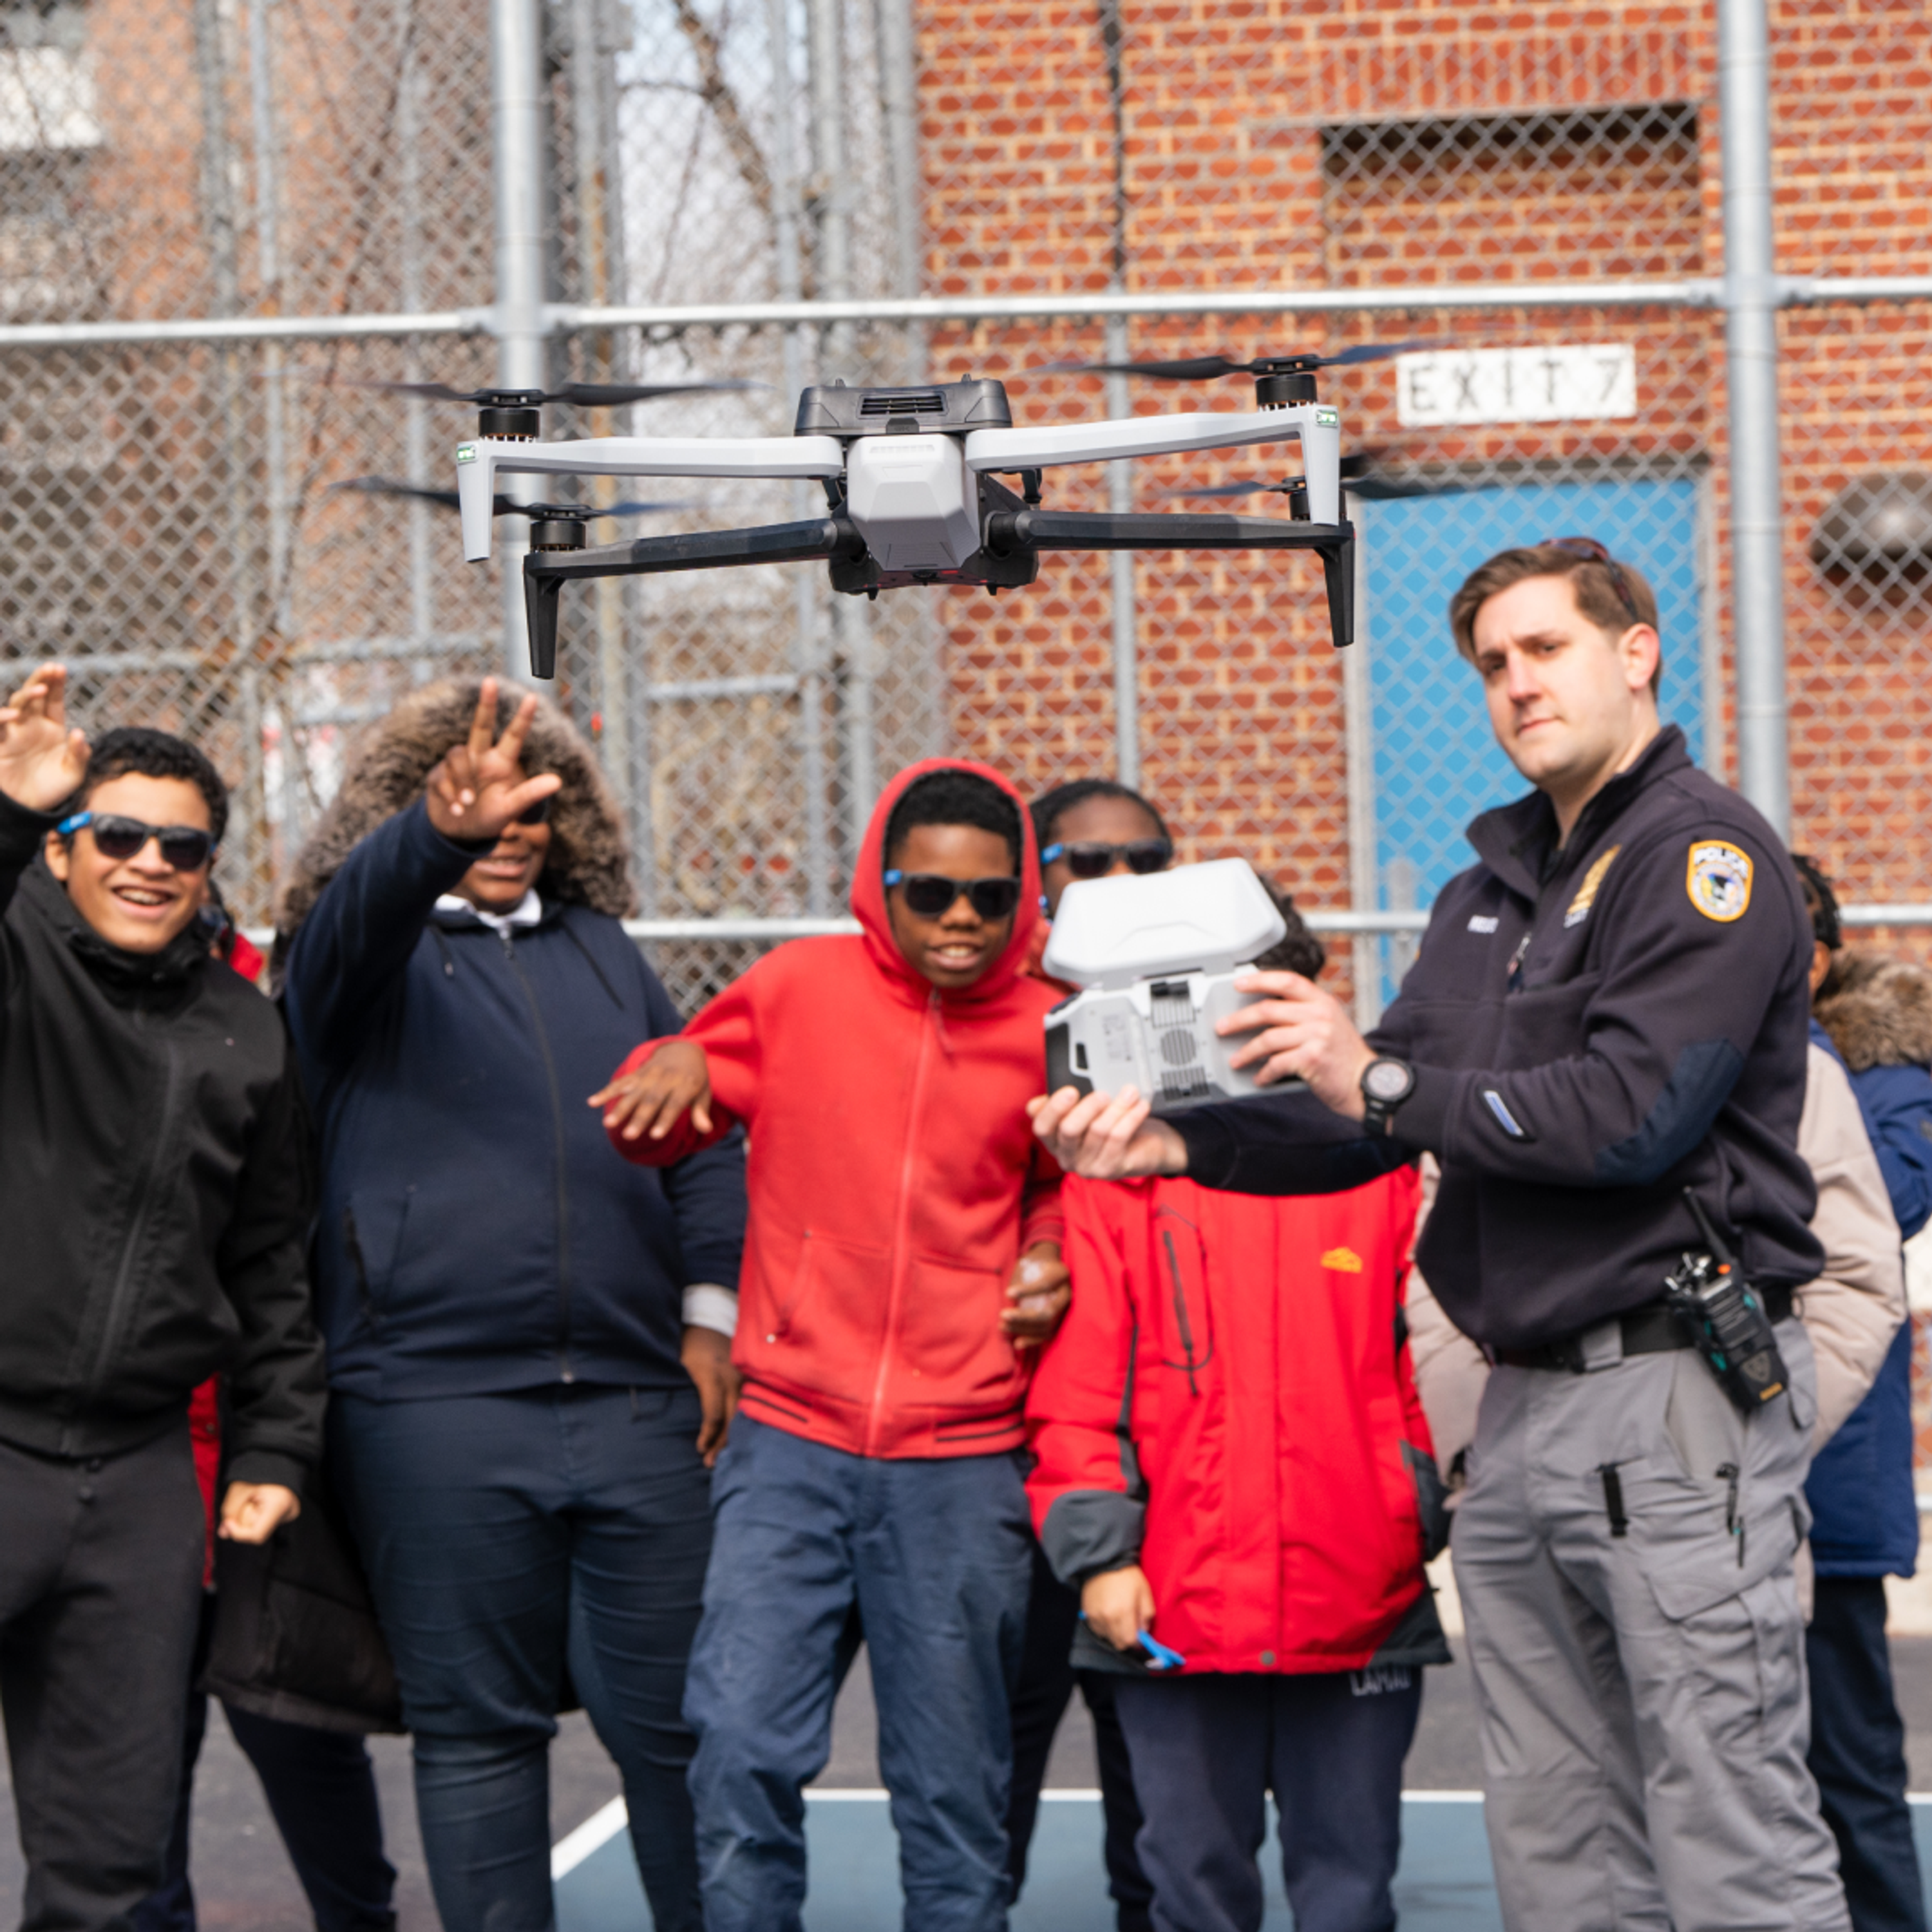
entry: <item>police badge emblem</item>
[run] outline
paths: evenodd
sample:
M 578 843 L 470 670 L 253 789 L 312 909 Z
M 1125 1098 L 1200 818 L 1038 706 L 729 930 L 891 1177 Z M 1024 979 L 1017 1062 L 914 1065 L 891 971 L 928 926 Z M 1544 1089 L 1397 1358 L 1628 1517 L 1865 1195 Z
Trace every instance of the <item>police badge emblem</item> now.
M 1702 915 L 1717 922 L 1732 922 L 1742 916 L 1750 904 L 1754 864 L 1749 856 L 1735 845 L 1718 840 L 1694 842 L 1690 849 L 1687 870 L 1687 891 L 1691 903 Z

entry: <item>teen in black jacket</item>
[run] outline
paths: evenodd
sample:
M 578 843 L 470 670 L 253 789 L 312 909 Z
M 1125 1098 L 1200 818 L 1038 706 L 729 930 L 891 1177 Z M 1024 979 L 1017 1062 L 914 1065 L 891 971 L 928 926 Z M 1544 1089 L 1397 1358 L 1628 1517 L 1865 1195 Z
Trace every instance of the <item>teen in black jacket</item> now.
M 360 746 L 337 800 L 297 866 L 278 946 L 289 1016 L 322 1136 L 317 1294 L 330 1348 L 332 1468 L 364 1557 L 414 1736 L 418 1814 L 440 1913 L 449 1932 L 538 1932 L 551 1924 L 546 1753 L 567 1675 L 623 1774 L 633 1842 L 657 1927 L 676 1932 L 700 1923 L 680 1700 L 710 1540 L 709 1453 L 722 1440 L 731 1394 L 728 1348 L 746 1212 L 741 1144 L 734 1140 L 658 1174 L 619 1159 L 587 1099 L 638 1040 L 677 1030 L 675 1010 L 619 921 L 631 895 L 622 831 L 588 748 L 553 706 L 501 702 L 493 681 L 415 692 Z
M 226 1373 L 234 1418 L 223 1534 L 258 1542 L 296 1512 L 304 1475 L 319 1456 L 325 1390 L 303 1258 L 310 1209 L 296 1076 L 280 1018 L 260 994 L 208 957 L 195 922 L 226 804 L 220 777 L 193 748 L 156 731 L 112 731 L 94 750 L 65 724 L 64 673 L 44 667 L 0 712 L 0 1678 L 28 1874 L 25 1926 L 116 1926 L 158 1879 L 173 1803 L 206 1532 L 188 1430 L 189 1394 L 213 1373 Z

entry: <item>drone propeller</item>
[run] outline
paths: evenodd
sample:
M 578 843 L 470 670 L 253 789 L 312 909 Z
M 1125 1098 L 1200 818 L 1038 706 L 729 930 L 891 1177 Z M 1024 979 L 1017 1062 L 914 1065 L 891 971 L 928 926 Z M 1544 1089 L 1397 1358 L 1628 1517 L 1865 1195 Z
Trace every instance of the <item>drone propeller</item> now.
M 476 404 L 490 409 L 532 410 L 548 404 L 561 402 L 584 408 L 616 407 L 672 395 L 745 390 L 764 386 L 737 379 L 647 384 L 602 384 L 571 382 L 554 391 L 523 390 L 493 388 L 464 392 L 439 382 L 342 380 L 342 386 L 412 395 L 430 400 Z
M 523 503 L 500 493 L 493 496 L 493 514 L 519 514 L 536 521 L 565 518 L 584 521 L 684 509 L 694 506 L 694 500 L 628 500 L 604 506 L 579 503 L 559 504 Z M 458 492 L 412 485 L 375 475 L 345 481 L 331 486 L 332 490 L 419 500 L 452 510 L 460 508 Z
M 1358 344 L 1332 356 L 1303 353 L 1238 362 L 1221 355 L 1179 359 L 1045 365 L 1052 371 L 1145 376 L 1165 380 L 1210 380 L 1238 374 L 1261 376 L 1310 373 L 1324 368 L 1357 365 L 1379 361 L 1432 346 L 1425 340 Z

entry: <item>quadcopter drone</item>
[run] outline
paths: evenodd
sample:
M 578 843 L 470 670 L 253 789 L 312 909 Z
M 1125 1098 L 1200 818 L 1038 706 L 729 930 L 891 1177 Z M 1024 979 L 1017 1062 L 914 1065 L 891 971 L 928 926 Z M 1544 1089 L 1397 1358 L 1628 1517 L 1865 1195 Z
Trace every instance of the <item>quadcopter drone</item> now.
M 1236 364 L 1218 356 L 1180 362 L 1081 365 L 1082 372 L 1137 374 L 1173 381 L 1252 376 L 1258 407 L 1246 412 L 1202 412 L 1034 427 L 1016 425 L 1004 385 L 983 377 L 907 388 L 816 385 L 803 391 L 791 437 L 604 437 L 539 442 L 542 404 L 559 399 L 606 406 L 681 390 L 745 385 L 604 386 L 551 392 L 414 387 L 442 398 L 479 404 L 478 436 L 457 448 L 457 478 L 465 559 L 488 559 L 494 515 L 517 508 L 531 520 L 523 574 L 533 674 L 554 676 L 562 585 L 573 580 L 808 560 L 826 562 L 836 590 L 870 595 L 910 585 L 978 586 L 995 595 L 1036 580 L 1042 551 L 1136 550 L 1312 550 L 1321 556 L 1333 642 L 1352 641 L 1354 530 L 1342 517 L 1340 414 L 1316 397 L 1316 372 L 1323 367 L 1382 359 L 1412 345 L 1363 345 L 1331 358 L 1301 353 Z M 593 505 L 512 506 L 497 494 L 498 478 L 507 475 L 809 479 L 823 484 L 828 504 L 825 516 L 749 528 L 649 536 L 604 548 L 585 547 Z M 1276 442 L 1298 439 L 1305 476 L 1280 483 L 1235 487 L 1280 490 L 1289 500 L 1287 518 L 1183 512 L 1068 512 L 1042 507 L 1042 473 L 1049 467 Z

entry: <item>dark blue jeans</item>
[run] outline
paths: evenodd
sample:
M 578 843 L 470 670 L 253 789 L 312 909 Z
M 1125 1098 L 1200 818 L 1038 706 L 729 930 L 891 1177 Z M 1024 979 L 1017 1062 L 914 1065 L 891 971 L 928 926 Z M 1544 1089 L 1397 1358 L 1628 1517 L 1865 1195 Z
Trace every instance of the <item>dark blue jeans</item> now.
M 382 1402 L 337 1396 L 332 1414 L 338 1489 L 350 1514 L 396 1667 L 413 1745 L 418 1813 L 433 1888 L 446 1932 L 548 1932 L 554 1923 L 549 1864 L 548 1748 L 566 1680 L 573 1685 L 622 1777 L 633 1846 L 658 1932 L 696 1932 L 701 1923 L 686 1772 L 693 1742 L 680 1708 L 710 1540 L 710 1480 L 694 1448 L 701 1415 L 696 1392 L 575 1385 L 495 1395 Z
M 1838 1844 L 1842 1877 L 1854 1932 L 1926 1932 L 1927 1921 L 1906 1790 L 1904 1726 L 1896 1705 L 1886 1631 L 1886 1600 L 1882 1578 L 1819 1577 L 1816 1582 L 1814 1618 L 1805 1634 L 1811 1705 L 1811 1738 L 1807 1762 L 1819 1786 L 1823 1815 Z
M 1408 1669 L 1304 1676 L 1239 1674 L 1119 1679 L 1116 1696 L 1144 1820 L 1136 1848 L 1154 1889 L 1153 1922 L 1157 1932 L 1258 1932 L 1264 1920 L 1264 1894 L 1257 1859 L 1266 1833 L 1265 1794 L 1276 1796 L 1285 1882 L 1298 1932 L 1391 1932 L 1396 1922 L 1390 1891 L 1400 1852 L 1401 1772 L 1420 1710 L 1420 1672 Z
M 871 1460 L 812 1443 L 740 1415 L 717 1471 L 716 1538 L 685 1708 L 700 1742 L 692 1768 L 707 1932 L 798 1932 L 806 1881 L 802 1789 L 826 1763 L 842 1642 L 856 1604 L 868 1648 L 879 1721 L 879 1760 L 899 1839 L 905 1924 L 919 1932 L 1004 1932 L 1010 1899 L 1005 1820 L 1012 1756 L 1010 1698 L 1018 1675 L 1030 1577 L 1030 1534 L 1016 1455 L 930 1460 Z

